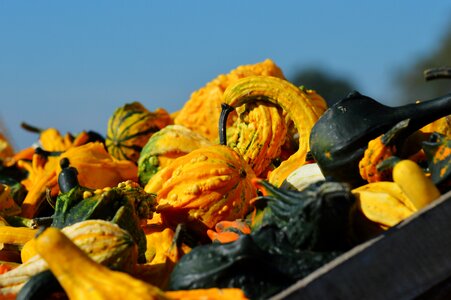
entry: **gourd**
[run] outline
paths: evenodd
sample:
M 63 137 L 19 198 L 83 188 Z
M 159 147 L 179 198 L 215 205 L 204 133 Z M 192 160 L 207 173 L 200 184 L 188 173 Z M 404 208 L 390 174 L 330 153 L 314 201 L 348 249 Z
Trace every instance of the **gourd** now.
M 404 159 L 395 163 L 393 170 L 393 181 L 398 184 L 416 208 L 420 209 L 424 207 L 435 200 L 441 195 L 440 192 L 430 178 L 429 179 L 419 165 L 413 161 L 408 159 Z
M 254 172 L 238 153 L 225 145 L 213 145 L 198 149 L 176 159 L 152 177 L 144 189 L 147 193 L 156 193 L 158 205 L 157 210 L 168 223 L 174 225 L 185 222 L 194 230 L 202 235 L 209 228 L 213 228 L 216 223 L 223 220 L 233 220 L 244 217 L 249 211 L 250 207 L 249 201 L 257 195 L 251 181 L 255 176 Z
M 116 109 L 108 122 L 108 129 L 105 144 L 109 153 L 114 157 L 120 160 L 129 160 L 137 163 L 142 148 L 153 134 L 168 125 L 173 123 L 172 119 L 167 111 L 160 107 L 153 112 L 148 111 L 140 102 L 135 101 L 124 105 Z
M 69 148 L 79 146 L 91 142 L 98 141 L 104 143 L 104 138 L 100 134 L 94 131 L 86 131 L 84 130 L 74 136 L 74 135 L 68 132 L 63 136 L 58 129 L 52 127 L 44 129 L 22 122 L 21 127 L 27 131 L 39 134 L 39 147 L 44 150 L 50 152 L 62 152 L 68 150 Z
M 227 145 L 239 153 L 252 168 L 258 177 L 271 165 L 272 161 L 280 156 L 282 146 L 284 145 L 287 134 L 287 125 L 281 108 L 280 107 L 264 101 L 256 101 L 242 106 L 237 109 L 238 117 L 236 121 L 233 125 L 233 134 L 227 137 Z M 220 125 L 225 126 L 225 124 Z
M 447 137 L 447 138 L 451 138 L 451 115 L 450 115 L 443 117 L 427 125 L 420 129 L 422 132 L 427 133 L 431 133 L 435 132 L 443 135 Z
M 210 228 L 207 232 L 208 237 L 210 238 L 212 242 L 225 243 L 232 242 L 236 240 L 241 236 L 245 234 L 251 234 L 251 229 L 247 222 L 243 220 L 235 220 L 233 221 L 221 221 L 216 224 L 214 230 Z
M 166 291 L 166 295 L 171 299 L 190 300 L 208 299 L 215 300 L 243 300 L 248 299 L 240 288 L 221 288 L 223 289 L 215 288 L 210 288 L 208 289 L 196 289 L 190 290 L 170 291 Z
M 161 222 L 161 217 L 157 223 L 154 217 L 152 220 L 148 220 L 147 224 L 143 226 L 147 242 L 146 259 L 146 263 L 137 265 L 133 276 L 166 291 L 170 274 L 176 264 L 182 256 L 189 252 L 192 249 L 184 242 L 186 231 L 182 225 L 178 225 L 175 230 L 162 223 Z
M 271 76 L 281 78 L 285 78 L 281 69 L 271 60 L 267 60 L 254 64 L 239 66 L 227 74 L 221 74 L 201 88 L 193 92 L 180 111 L 175 115 L 174 123 L 178 125 L 182 125 L 204 136 L 213 142 L 217 142 L 218 137 L 217 124 L 221 111 L 221 106 L 223 94 L 227 87 L 233 84 L 240 79 L 250 76 L 258 75 Z M 234 121 L 235 115 L 227 121 L 227 126 L 231 126 Z
M 313 127 L 310 136 L 311 153 L 320 167 L 326 178 L 348 183 L 355 187 L 360 185 L 364 182 L 359 173 L 358 165 L 363 156 L 369 141 L 384 133 L 402 120 L 410 119 L 409 131 L 402 133 L 408 135 L 437 119 L 444 116 L 451 114 L 451 94 L 427 101 L 395 107 L 386 106 L 369 97 L 353 92 L 329 108 Z
M 142 222 L 151 217 L 155 209 L 156 204 L 154 195 L 146 193 L 136 182 L 130 181 L 118 183 L 118 186 L 94 190 L 76 185 L 67 192 L 58 195 L 55 206 L 51 225 L 58 228 L 62 228 L 84 220 L 93 219 L 100 219 L 109 221 L 118 225 L 130 234 L 138 247 L 138 260 L 140 263 L 145 262 L 146 241 L 144 233 L 141 227 Z M 62 173 L 62 177 L 68 175 L 73 177 L 73 173 Z
M 114 158 L 105 150 L 104 145 L 100 142 L 90 142 L 86 144 L 70 148 L 64 152 L 49 156 L 46 152 L 38 148 L 35 153 L 31 162 L 19 161 L 18 165 L 29 172 L 28 177 L 20 182 L 26 187 L 28 192 L 23 202 L 21 216 L 29 218 L 33 218 L 38 214 L 40 206 L 43 203 L 46 191 L 50 189 L 50 194 L 53 198 L 59 194 L 58 177 L 62 170 L 60 163 L 60 159 L 68 159 L 71 165 L 77 169 L 78 175 L 78 180 L 82 186 L 95 189 L 114 186 L 121 182 L 128 180 L 137 181 L 137 167 L 132 161 L 121 161 Z
M 365 150 L 363 158 L 359 161 L 359 171 L 362 178 L 368 182 L 372 182 L 383 181 L 391 180 L 391 170 L 386 169 L 382 170 L 378 169 L 377 167 L 379 163 L 395 154 L 396 150 L 395 146 L 391 145 L 387 145 L 383 138 L 384 136 L 382 135 L 372 140 L 368 144 L 368 148 Z
M 38 230 L 26 227 L 3 226 L 0 226 L 0 244 L 8 244 L 22 246 L 27 242 L 33 238 L 37 231 Z
M 49 190 L 51 196 L 56 196 L 58 192 L 57 178 L 56 171 L 58 160 L 56 157 L 48 157 L 37 151 L 32 157 L 32 161 L 28 162 L 23 160 L 18 161 L 18 166 L 28 172 L 28 177 L 22 180 L 21 184 L 28 190 L 21 206 L 21 217 L 31 218 L 35 217 L 39 211 L 40 205 L 43 203 L 46 191 Z
M 301 191 L 303 189 L 316 182 L 323 181 L 325 180 L 325 178 L 317 164 L 313 162 L 305 164 L 292 172 L 286 179 L 281 186 L 281 188 Z
M 0 215 L 4 217 L 5 216 L 11 216 L 20 214 L 21 210 L 20 206 L 17 204 L 13 197 L 10 186 L 2 183 L 0 181 Z
M 122 182 L 129 180 L 137 181 L 137 167 L 133 162 L 125 160 L 119 160 L 113 157 L 110 153 L 106 151 L 104 145 L 99 142 L 92 142 L 68 150 L 61 154 L 56 165 L 56 174 L 58 177 L 62 170 L 59 160 L 66 158 L 70 161 L 70 165 L 78 170 L 78 180 L 81 186 L 94 189 L 98 189 L 115 186 Z
M 6 159 L 12 157 L 14 154 L 14 150 L 12 146 L 6 137 L 1 131 L 0 134 L 0 159 Z
M 175 300 L 180 299 L 238 299 L 247 299 L 244 294 L 240 289 L 234 288 L 216 289 L 218 288 L 178 291 L 172 291 L 164 292 L 160 289 L 143 281 L 137 279 L 126 273 L 118 271 L 114 271 L 94 261 L 63 234 L 55 228 L 47 228 L 37 239 L 36 247 L 38 252 L 46 261 L 50 269 L 70 299 L 153 299 L 170 299 Z M 28 299 L 34 295 L 29 295 Z
M 110 222 L 101 220 L 89 220 L 80 222 L 62 229 L 61 232 L 74 242 L 83 251 L 89 254 L 92 259 L 113 268 L 126 271 L 131 273 L 136 264 L 137 254 L 137 247 L 129 233 L 118 226 Z M 12 270 L 0 275 L 0 295 L 15 294 L 19 291 L 28 279 L 32 276 L 47 269 L 47 265 L 40 255 L 35 255 L 26 262 Z M 49 252 L 48 255 L 58 255 L 54 252 Z M 70 255 L 68 258 L 64 263 L 70 262 Z M 54 251 L 59 252 L 63 250 L 54 249 Z
M 259 100 L 269 102 L 275 105 L 280 106 L 287 115 L 293 122 L 299 134 L 299 143 L 297 152 L 292 155 L 269 174 L 269 181 L 276 186 L 280 186 L 290 173 L 305 163 L 307 153 L 309 150 L 309 142 L 310 130 L 322 114 L 326 105 L 324 100 L 319 97 L 315 91 L 298 88 L 289 82 L 285 80 L 269 76 L 251 76 L 240 80 L 229 86 L 225 92 L 223 97 L 224 107 L 221 118 L 227 120 L 228 111 L 239 106 Z M 220 132 L 221 141 L 224 143 L 226 135 L 226 127 L 221 125 Z M 261 147 L 261 143 L 257 143 L 252 150 L 256 151 Z M 284 137 L 278 135 L 278 131 L 273 135 L 280 139 Z
M 139 182 L 144 186 L 154 174 L 167 165 L 176 158 L 184 155 L 196 149 L 214 144 L 212 142 L 200 134 L 180 125 L 169 125 L 151 136 L 141 151 L 138 163 L 138 170 Z
M 430 174 L 430 178 L 435 185 L 440 189 L 441 188 L 445 193 L 449 188 L 450 183 L 451 165 L 451 137 L 435 132 L 430 135 L 429 139 L 422 143 L 422 147 L 425 153 L 427 159 L 428 167 Z
M 397 183 L 390 181 L 379 181 L 377 182 L 372 182 L 356 188 L 352 190 L 353 195 L 356 196 L 356 208 L 370 221 L 376 223 L 385 229 L 393 226 L 410 216 L 418 210 Z
M 168 299 L 161 290 L 142 281 L 138 280 L 123 272 L 113 271 L 102 265 L 96 262 L 92 259 L 61 232 L 58 229 L 49 227 L 36 239 L 36 248 L 38 253 L 42 256 L 70 299 L 74 300 L 79 299 Z
M 406 119 L 398 123 L 385 133 L 369 141 L 362 158 L 359 163 L 359 171 L 362 178 L 368 182 L 387 181 L 393 180 L 391 176 L 392 170 L 387 167 L 381 167 L 383 161 L 396 154 L 398 155 L 398 148 L 402 148 L 402 139 L 406 140 L 407 138 L 402 134 L 409 129 L 410 120 Z
M 287 191 L 276 187 L 263 180 L 255 179 L 254 183 L 263 194 L 254 200 L 260 221 L 254 223 L 251 233 L 240 236 L 237 240 L 227 243 L 211 243 L 195 247 L 181 258 L 171 275 L 169 288 L 174 290 L 187 289 L 233 287 L 242 289 L 248 298 L 255 299 L 269 299 L 275 293 L 284 289 L 348 249 L 346 237 L 348 230 L 349 215 L 354 199 L 346 185 L 334 182 L 324 182 L 313 184 L 302 191 Z

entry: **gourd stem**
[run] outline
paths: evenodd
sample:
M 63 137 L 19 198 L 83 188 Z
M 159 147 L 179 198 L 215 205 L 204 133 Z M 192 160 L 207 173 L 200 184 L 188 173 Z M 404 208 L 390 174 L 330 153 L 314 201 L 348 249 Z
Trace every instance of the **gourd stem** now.
M 227 120 L 229 113 L 233 111 L 234 109 L 235 108 L 225 103 L 222 103 L 221 106 L 222 110 L 221 111 L 219 122 L 219 132 L 220 144 L 223 145 L 227 145 L 227 138 L 226 134 Z
M 79 186 L 78 177 L 77 179 L 78 172 L 76 168 L 70 166 L 70 162 L 68 158 L 65 157 L 60 160 L 60 166 L 62 170 L 61 171 L 58 177 L 58 183 L 61 193 L 65 193 L 69 192 L 72 188 Z
M 393 109 L 393 114 L 397 116 L 399 120 L 407 119 L 411 119 L 409 123 L 409 127 L 413 129 L 418 129 L 436 120 L 443 116 L 451 114 L 451 93 L 429 100 L 417 103 L 414 103 L 406 105 Z
M 39 147 L 38 146 L 35 150 L 35 154 L 37 154 L 45 157 L 54 156 L 60 156 L 62 153 L 62 151 L 48 151 L 43 149 Z
M 22 122 L 21 125 L 22 128 L 30 132 L 39 133 L 41 133 L 43 130 L 37 127 L 31 125 L 24 122 Z
M 53 216 L 47 216 L 43 217 L 36 217 L 32 219 L 32 228 L 36 228 L 45 227 L 51 226 L 51 225 L 53 221 Z
M 428 69 L 424 71 L 424 77 L 426 81 L 434 80 L 435 79 L 446 78 L 451 79 L 451 67 L 440 67 L 438 68 L 434 68 Z

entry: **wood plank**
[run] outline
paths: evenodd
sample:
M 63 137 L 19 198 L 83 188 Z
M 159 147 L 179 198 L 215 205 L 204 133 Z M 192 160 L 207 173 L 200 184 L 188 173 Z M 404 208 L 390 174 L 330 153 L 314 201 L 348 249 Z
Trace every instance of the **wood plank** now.
M 451 200 L 451 190 L 433 203 L 418 213 L 379 236 L 352 249 L 293 285 L 284 291 L 274 296 L 272 300 L 289 299 L 344 299 L 348 300 L 357 299 L 369 300 L 374 299 L 413 299 L 422 295 L 429 291 L 434 291 L 434 287 L 451 277 Z

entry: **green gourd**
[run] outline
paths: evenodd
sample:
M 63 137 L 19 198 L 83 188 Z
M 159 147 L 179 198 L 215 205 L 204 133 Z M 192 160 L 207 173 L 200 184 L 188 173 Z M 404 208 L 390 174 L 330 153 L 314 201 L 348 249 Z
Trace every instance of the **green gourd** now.
M 395 107 L 386 106 L 371 98 L 356 92 L 352 92 L 345 98 L 336 103 L 325 112 L 312 128 L 310 136 L 310 151 L 321 169 L 325 177 L 337 181 L 349 183 L 353 186 L 357 186 L 363 183 L 359 171 L 358 163 L 362 158 L 369 141 L 384 133 L 402 120 L 409 119 L 409 130 L 403 131 L 406 137 L 422 127 L 441 117 L 451 114 L 451 94 L 426 101 Z

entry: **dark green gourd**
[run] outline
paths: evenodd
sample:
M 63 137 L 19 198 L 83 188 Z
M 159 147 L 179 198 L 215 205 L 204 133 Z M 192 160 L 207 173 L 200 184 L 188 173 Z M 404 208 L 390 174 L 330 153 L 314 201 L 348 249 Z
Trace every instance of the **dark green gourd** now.
M 361 184 L 362 180 L 359 174 L 358 164 L 363 155 L 369 141 L 384 133 L 402 120 L 409 119 L 409 130 L 404 131 L 406 136 L 439 118 L 451 114 L 451 94 L 430 100 L 397 107 L 391 107 L 384 105 L 373 99 L 356 92 L 352 92 L 348 96 L 329 108 L 317 122 L 312 129 L 310 137 L 310 149 L 313 156 L 326 177 L 336 181 L 346 182 L 354 186 Z

